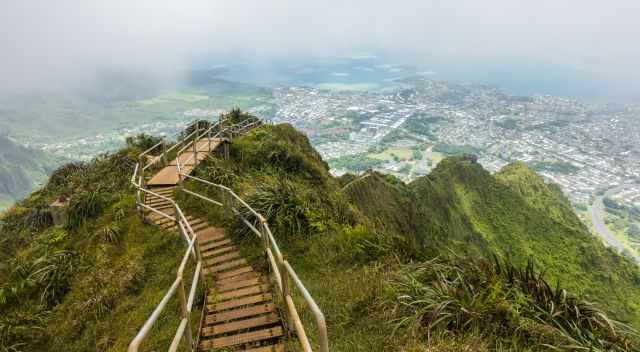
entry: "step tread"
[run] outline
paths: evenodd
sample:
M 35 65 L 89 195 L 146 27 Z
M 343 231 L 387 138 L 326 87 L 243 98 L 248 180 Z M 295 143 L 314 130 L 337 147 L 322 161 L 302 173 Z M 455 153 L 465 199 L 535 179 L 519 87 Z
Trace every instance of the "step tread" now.
M 232 252 L 221 255 L 205 260 L 205 267 L 213 266 L 220 263 L 224 263 L 240 257 L 241 256 L 240 252 L 236 251 Z
M 252 272 L 255 272 L 252 266 L 245 266 L 240 268 L 216 274 L 216 279 L 219 280 L 230 279 L 232 278 L 239 275 Z
M 208 295 L 208 299 L 211 297 L 216 304 L 221 302 L 235 298 L 238 298 L 246 296 L 269 292 L 270 286 L 267 284 L 261 284 L 263 285 L 258 285 L 221 293 L 212 292 Z
M 253 278 L 244 279 L 228 282 L 222 283 L 222 284 L 216 282 L 215 291 L 219 293 L 250 286 L 254 286 L 262 283 L 266 283 L 262 277 L 258 276 Z
M 205 340 L 200 343 L 200 348 L 208 349 L 215 348 L 221 348 L 244 344 L 279 337 L 283 336 L 283 328 L 278 326 L 277 327 L 233 335 L 216 338 L 209 340 Z
M 224 247 L 212 250 L 210 250 L 202 251 L 202 254 L 203 258 L 204 258 L 217 255 L 234 250 L 238 250 L 236 249 L 238 248 L 233 245 L 229 245 Z
M 194 230 L 194 232 L 198 233 L 203 230 L 212 227 L 206 222 L 201 222 L 203 223 L 199 223 L 191 225 L 192 229 Z
M 202 337 L 212 337 L 216 335 L 260 327 L 275 324 L 279 322 L 278 314 L 272 313 L 270 314 L 261 316 L 222 324 L 215 325 L 210 327 L 204 327 L 202 330 Z
M 246 259 L 243 258 L 239 259 L 230 261 L 220 264 L 204 268 L 205 273 L 215 273 L 227 270 L 238 267 L 239 266 L 246 265 L 247 263 Z
M 215 285 L 218 286 L 238 281 L 241 281 L 260 277 L 260 274 L 254 271 L 247 271 L 234 276 L 220 279 L 218 277 L 215 281 Z
M 200 245 L 200 249 L 201 251 L 205 251 L 223 246 L 229 244 L 233 243 L 230 239 L 224 238 L 222 239 L 214 242 L 210 242 L 205 245 Z
M 232 320 L 251 317 L 268 313 L 275 312 L 276 309 L 274 303 L 267 303 L 259 305 L 252 306 L 245 308 L 240 308 L 232 310 L 221 312 L 209 314 L 205 317 L 205 323 L 209 325 L 219 324 L 227 321 Z
M 209 242 L 218 240 L 218 239 L 226 237 L 226 232 L 223 228 L 213 227 L 215 226 L 210 226 L 204 229 L 203 229 L 198 232 L 199 242 L 201 244 L 205 244 Z
M 249 296 L 245 297 L 231 300 L 220 303 L 209 305 L 207 307 L 208 311 L 213 312 L 219 312 L 224 310 L 231 309 L 247 305 L 260 303 L 268 301 L 272 299 L 271 293 L 264 293 L 259 295 Z

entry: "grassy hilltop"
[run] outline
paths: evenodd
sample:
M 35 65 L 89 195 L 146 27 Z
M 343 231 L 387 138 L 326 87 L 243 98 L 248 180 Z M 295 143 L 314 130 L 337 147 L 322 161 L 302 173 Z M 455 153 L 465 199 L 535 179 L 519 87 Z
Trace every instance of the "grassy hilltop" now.
M 470 350 L 634 350 L 638 340 L 632 326 L 640 327 L 640 273 L 636 265 L 605 248 L 581 223 L 560 191 L 520 163 L 511 164 L 493 176 L 470 158 L 447 158 L 432 173 L 409 184 L 379 173 L 331 177 L 328 167 L 306 138 L 289 125 L 265 125 L 232 142 L 229 160 L 209 159 L 197 168 L 196 176 L 228 186 L 268 219 L 278 243 L 327 316 L 332 351 L 447 351 Z M 142 223 L 135 212 L 133 194 L 126 181 L 135 154 L 147 144 L 143 138 L 117 154 L 102 157 L 91 163 L 65 167 L 55 172 L 47 186 L 4 215 L 0 241 L 0 345 L 20 350 L 46 349 L 122 351 L 174 278 L 172 271 L 184 248 L 178 237 Z M 260 261 L 259 244 L 237 220 L 180 192 L 177 196 L 182 207 L 227 227 L 248 255 Z M 69 194 L 77 210 L 74 225 L 64 229 L 51 228 L 45 204 L 59 195 Z M 169 340 L 173 324 L 164 321 L 150 346 L 157 349 Z M 185 187 L 218 198 L 216 191 L 187 181 Z M 314 333 L 313 319 L 309 311 L 300 310 L 311 337 Z

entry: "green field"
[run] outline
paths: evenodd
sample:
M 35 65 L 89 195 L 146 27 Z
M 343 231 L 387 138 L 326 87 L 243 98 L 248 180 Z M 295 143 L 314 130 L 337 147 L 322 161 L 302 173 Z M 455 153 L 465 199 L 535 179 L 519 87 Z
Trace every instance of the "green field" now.
M 394 160 L 394 155 L 402 160 L 408 160 L 412 159 L 413 153 L 412 149 L 404 148 L 393 147 L 387 149 L 382 152 L 368 155 L 370 158 L 389 161 L 390 160 Z

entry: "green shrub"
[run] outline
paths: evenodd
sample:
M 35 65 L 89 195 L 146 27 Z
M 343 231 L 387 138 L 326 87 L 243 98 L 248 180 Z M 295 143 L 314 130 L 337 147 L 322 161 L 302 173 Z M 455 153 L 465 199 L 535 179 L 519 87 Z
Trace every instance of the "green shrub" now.
M 569 295 L 558 285 L 553 289 L 545 280 L 542 273 L 535 270 L 532 262 L 523 267 L 518 267 L 506 260 L 495 258 L 493 262 L 483 259 L 455 257 L 451 260 L 434 259 L 423 263 L 406 265 L 400 271 L 397 278 L 391 282 L 391 291 L 395 298 L 390 305 L 398 326 L 412 326 L 416 329 L 423 330 L 429 335 L 434 332 L 444 330 L 454 334 L 474 332 L 495 339 L 496 344 L 500 343 L 519 349 L 525 346 L 547 347 L 555 349 L 572 350 L 626 351 L 635 348 L 631 339 L 637 337 L 637 333 L 627 325 L 608 318 L 601 310 L 590 303 Z
M 87 219 L 95 217 L 101 213 L 106 203 L 106 195 L 99 191 L 83 192 L 72 197 L 69 202 L 68 211 L 68 221 L 67 225 L 69 229 L 76 229 L 85 223 Z
M 304 198 L 302 191 L 293 183 L 287 180 L 281 180 L 273 184 L 262 184 L 256 187 L 256 190 L 245 200 L 252 208 L 265 217 L 275 235 L 287 238 L 291 238 L 300 236 L 309 232 L 311 224 L 313 221 L 313 212 L 308 200 Z M 234 233 L 242 235 L 248 234 L 250 230 L 246 227 L 242 221 L 238 219 L 234 225 Z M 256 219 L 248 209 L 242 207 L 239 209 L 241 213 L 246 219 Z

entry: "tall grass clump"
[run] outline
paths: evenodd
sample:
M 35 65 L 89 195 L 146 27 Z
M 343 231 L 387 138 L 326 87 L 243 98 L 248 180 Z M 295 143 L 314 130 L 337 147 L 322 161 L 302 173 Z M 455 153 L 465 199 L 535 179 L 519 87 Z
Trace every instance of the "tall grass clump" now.
M 106 203 L 106 195 L 99 190 L 93 191 L 83 192 L 72 197 L 69 202 L 68 213 L 68 228 L 75 229 L 82 225 L 90 218 L 97 217 L 103 209 Z
M 286 238 L 293 238 L 308 233 L 316 219 L 314 218 L 317 214 L 313 211 L 312 200 L 306 197 L 303 191 L 293 183 L 285 179 L 272 183 L 264 183 L 257 186 L 254 192 L 250 194 L 246 200 L 251 207 L 265 217 L 271 228 L 277 235 Z M 234 233 L 242 235 L 248 235 L 250 230 L 238 219 L 234 225 Z M 246 219 L 255 219 L 255 216 L 247 208 L 241 207 L 239 209 L 241 215 Z
M 497 346 L 508 346 L 512 349 L 545 348 L 556 350 L 623 351 L 637 349 L 637 332 L 627 325 L 608 317 L 602 310 L 591 303 L 570 295 L 558 284 L 553 288 L 536 269 L 531 261 L 525 266 L 519 267 L 506 260 L 496 258 L 492 261 L 481 259 L 457 257 L 449 260 L 435 258 L 424 263 L 404 265 L 395 279 L 390 282 L 391 291 L 395 297 L 389 305 L 398 327 L 409 327 L 428 338 L 445 332 L 450 335 L 477 334 L 492 339 Z

